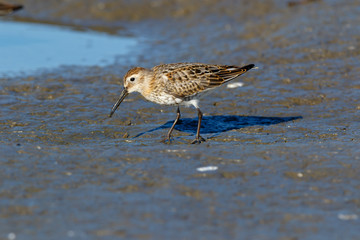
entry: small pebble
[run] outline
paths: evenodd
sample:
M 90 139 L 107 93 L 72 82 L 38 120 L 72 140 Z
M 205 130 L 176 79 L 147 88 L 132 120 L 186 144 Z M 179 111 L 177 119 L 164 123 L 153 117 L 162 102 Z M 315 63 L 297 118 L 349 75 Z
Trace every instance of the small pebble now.
M 16 238 L 16 234 L 12 232 L 10 233 L 9 233 L 7 237 L 8 237 L 9 240 L 15 240 Z

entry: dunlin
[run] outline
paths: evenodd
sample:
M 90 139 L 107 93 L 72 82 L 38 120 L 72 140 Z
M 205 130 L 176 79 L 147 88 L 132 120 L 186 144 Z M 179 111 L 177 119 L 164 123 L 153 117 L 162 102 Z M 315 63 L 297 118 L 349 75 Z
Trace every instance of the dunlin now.
M 254 67 L 254 63 L 242 67 L 223 65 L 214 65 L 198 63 L 176 63 L 172 64 L 165 64 L 153 67 L 152 69 L 147 69 L 139 67 L 135 67 L 127 72 L 123 79 L 124 83 L 124 88 L 119 98 L 112 108 L 109 116 L 110 118 L 128 94 L 132 92 L 139 92 L 146 99 L 155 103 L 166 105 L 177 105 L 177 116 L 164 141 L 168 140 L 170 142 L 172 132 L 180 117 L 180 112 L 179 105 L 193 106 L 197 109 L 198 117 L 198 123 L 196 136 L 192 143 L 200 143 L 206 140 L 200 136 L 201 119 L 203 115 L 199 107 L 199 98 L 205 93 L 225 83 L 238 77 Z
M 1 16 L 11 13 L 11 12 L 19 10 L 23 8 L 23 6 L 21 5 L 17 5 L 11 4 L 0 2 L 0 16 Z

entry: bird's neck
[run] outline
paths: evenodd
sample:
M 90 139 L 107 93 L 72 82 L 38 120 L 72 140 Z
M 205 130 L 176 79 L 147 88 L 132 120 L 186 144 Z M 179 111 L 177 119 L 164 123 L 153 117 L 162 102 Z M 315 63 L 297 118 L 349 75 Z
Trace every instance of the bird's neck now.
M 141 79 L 140 79 L 142 83 L 140 88 L 139 91 L 143 96 L 145 96 L 149 94 L 153 91 L 154 83 L 153 79 L 154 77 L 154 73 L 152 71 L 148 70 L 147 70 L 143 72 L 143 76 L 141 76 Z

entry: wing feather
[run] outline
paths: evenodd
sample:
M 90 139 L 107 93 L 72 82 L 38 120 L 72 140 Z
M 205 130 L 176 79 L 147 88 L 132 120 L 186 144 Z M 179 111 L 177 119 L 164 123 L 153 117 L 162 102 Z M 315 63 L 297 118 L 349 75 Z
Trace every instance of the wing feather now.
M 166 64 L 157 66 L 153 68 L 157 75 L 165 75 L 167 79 L 165 83 L 165 91 L 169 94 L 182 98 L 190 97 L 199 93 L 221 85 L 238 77 L 254 67 L 254 64 L 250 64 L 242 67 L 223 65 L 210 65 L 198 63 L 181 63 L 177 64 Z

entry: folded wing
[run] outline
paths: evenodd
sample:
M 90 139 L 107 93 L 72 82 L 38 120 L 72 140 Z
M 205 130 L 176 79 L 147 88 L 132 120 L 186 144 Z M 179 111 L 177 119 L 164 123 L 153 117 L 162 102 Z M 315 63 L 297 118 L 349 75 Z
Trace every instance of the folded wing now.
M 159 66 L 159 67 L 167 70 L 161 72 L 166 76 L 168 80 L 165 84 L 165 88 L 167 93 L 174 95 L 181 98 L 188 97 L 213 88 L 221 85 L 236 78 L 249 70 L 254 67 L 254 64 L 250 64 L 242 67 L 235 66 L 221 65 L 212 65 L 188 63 L 183 63 L 179 65 L 173 64 L 167 67 L 163 65 Z

